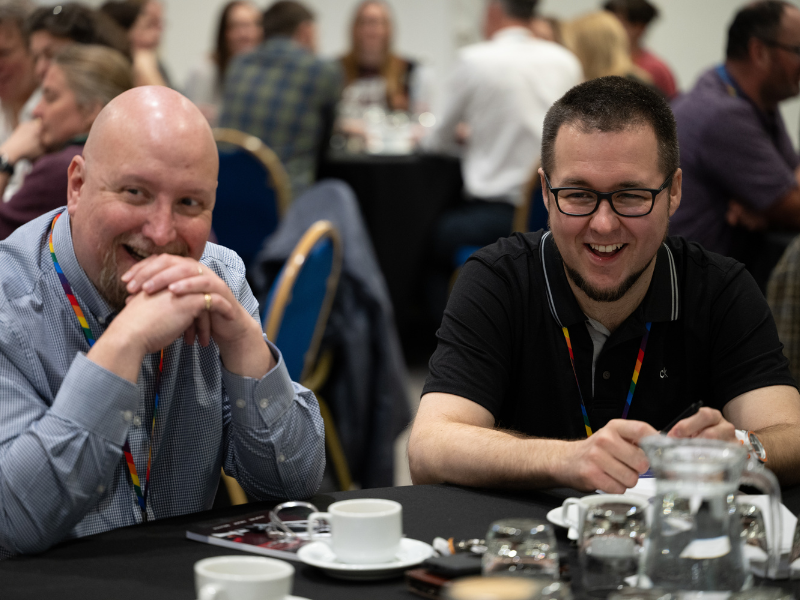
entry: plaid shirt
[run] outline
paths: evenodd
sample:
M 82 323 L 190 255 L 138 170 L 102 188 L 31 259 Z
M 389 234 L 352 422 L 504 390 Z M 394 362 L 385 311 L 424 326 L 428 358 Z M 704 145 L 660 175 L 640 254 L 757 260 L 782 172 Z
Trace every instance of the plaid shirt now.
M 800 383 L 800 235 L 788 246 L 780 260 L 774 268 L 770 276 L 767 289 L 767 300 L 776 323 L 779 338 L 784 346 L 783 352 L 789 362 L 789 368 L 793 377 Z
M 340 64 L 322 60 L 286 37 L 276 37 L 266 41 L 253 52 L 238 58 L 231 64 L 226 78 L 220 127 L 236 129 L 258 137 L 278 155 L 288 173 L 295 196 L 312 183 L 315 175 L 317 150 L 322 136 L 322 112 L 337 102 L 341 93 L 342 77 Z
M 146 356 L 136 385 L 100 367 L 85 356 L 89 347 L 55 271 L 47 241 L 51 221 L 60 208 L 25 225 L 0 244 L 0 557 L 43 550 L 57 542 L 143 521 L 121 448 L 127 436 L 142 484 L 146 472 L 159 353 Z M 255 498 L 305 498 L 317 491 L 324 467 L 324 429 L 313 393 L 291 382 L 279 352 L 271 346 L 279 364 L 260 380 L 234 375 L 223 368 L 216 345 L 185 345 L 181 337 L 166 348 L 153 443 L 153 459 L 147 507 L 148 520 L 210 509 L 219 482 L 221 466 Z M 79 266 L 73 248 L 68 215 L 58 220 L 54 234 L 54 250 L 95 337 L 99 338 L 115 315 Z M 209 243 L 200 262 L 227 282 L 244 307 L 257 319 L 257 304 L 245 281 L 243 264 L 233 251 Z

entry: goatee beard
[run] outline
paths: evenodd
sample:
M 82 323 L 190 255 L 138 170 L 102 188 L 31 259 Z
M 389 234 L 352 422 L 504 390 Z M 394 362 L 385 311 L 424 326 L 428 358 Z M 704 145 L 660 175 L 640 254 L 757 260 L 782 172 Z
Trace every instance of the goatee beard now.
M 120 312 L 125 306 L 128 295 L 127 284 L 122 282 L 117 263 L 117 249 L 126 244 L 138 249 L 147 254 L 171 254 L 181 256 L 188 256 L 188 246 L 183 241 L 176 241 L 165 246 L 158 247 L 137 235 L 121 234 L 112 241 L 111 248 L 104 254 L 102 266 L 96 284 L 97 289 L 112 309 L 116 312 Z
M 619 285 L 615 288 L 602 290 L 592 285 L 583 278 L 578 271 L 571 267 L 562 259 L 567 275 L 572 282 L 592 300 L 596 302 L 607 303 L 615 302 L 623 298 L 649 267 L 655 259 L 655 254 L 642 269 L 630 275 Z

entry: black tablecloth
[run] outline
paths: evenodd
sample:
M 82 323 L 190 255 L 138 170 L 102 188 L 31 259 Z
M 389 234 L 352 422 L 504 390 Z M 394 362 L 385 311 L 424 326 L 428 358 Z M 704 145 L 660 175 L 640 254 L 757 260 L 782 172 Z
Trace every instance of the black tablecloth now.
M 411 347 L 416 345 L 420 336 L 433 333 L 424 321 L 423 300 L 423 276 L 427 250 L 433 226 L 437 218 L 446 208 L 457 204 L 462 195 L 462 182 L 459 162 L 456 158 L 425 155 L 392 157 L 370 156 L 346 156 L 330 157 L 320 165 L 320 178 L 337 178 L 345 181 L 354 189 L 376 252 L 377 258 L 386 280 L 394 307 L 398 329 L 407 356 Z
M 187 526 L 219 517 L 232 517 L 268 507 L 267 503 L 257 503 L 214 512 L 194 514 L 121 529 L 64 543 L 38 556 L 15 558 L 0 562 L 0 599 L 117 600 L 194 600 L 193 564 L 202 558 L 237 553 L 231 550 L 187 540 L 185 534 Z M 404 511 L 404 531 L 408 537 L 429 542 L 436 536 L 464 539 L 483 536 L 491 522 L 500 518 L 519 517 L 545 518 L 546 513 L 571 495 L 570 490 L 517 494 L 466 489 L 442 485 L 429 485 L 376 489 L 317 496 L 312 500 L 322 511 L 333 501 L 349 498 L 372 497 L 392 499 L 402 503 Z M 353 582 L 334 579 L 311 567 L 296 563 L 296 573 L 293 594 L 313 600 L 410 599 L 417 597 L 406 591 L 402 577 L 373 582 Z M 575 572 L 576 550 L 568 542 L 564 530 L 558 529 L 559 552 Z M 800 508 L 800 491 L 787 494 L 784 501 L 795 514 Z M 574 581 L 573 590 L 581 592 Z M 794 584 L 796 596 L 800 587 Z

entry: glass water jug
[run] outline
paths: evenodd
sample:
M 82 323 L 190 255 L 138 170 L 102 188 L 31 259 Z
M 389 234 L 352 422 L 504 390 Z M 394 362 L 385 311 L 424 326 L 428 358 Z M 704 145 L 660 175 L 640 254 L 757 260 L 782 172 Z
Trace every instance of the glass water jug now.
M 747 451 L 741 445 L 714 440 L 669 438 L 660 434 L 640 440 L 640 446 L 645 452 L 656 480 L 656 494 L 653 501 L 650 531 L 639 567 L 639 587 L 653 586 L 669 590 L 734 591 L 745 589 L 751 585 L 752 577 L 744 550 L 741 517 L 734 500 L 740 484 L 752 485 L 770 496 L 770 515 L 766 525 L 770 530 L 770 545 L 766 573 L 773 578 L 777 572 L 779 556 L 772 550 L 780 547 L 780 488 L 775 476 L 755 459 L 748 459 Z

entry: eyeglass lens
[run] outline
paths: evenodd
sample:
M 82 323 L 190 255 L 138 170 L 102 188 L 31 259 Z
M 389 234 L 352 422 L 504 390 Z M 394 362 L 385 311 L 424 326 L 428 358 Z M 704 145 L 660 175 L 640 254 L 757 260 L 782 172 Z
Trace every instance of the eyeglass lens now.
M 648 190 L 625 190 L 614 193 L 611 197 L 613 208 L 620 214 L 627 216 L 640 216 L 648 213 L 653 203 L 653 194 Z M 594 211 L 598 203 L 598 193 L 579 189 L 563 188 L 558 191 L 557 200 L 562 211 L 573 215 L 588 215 Z

